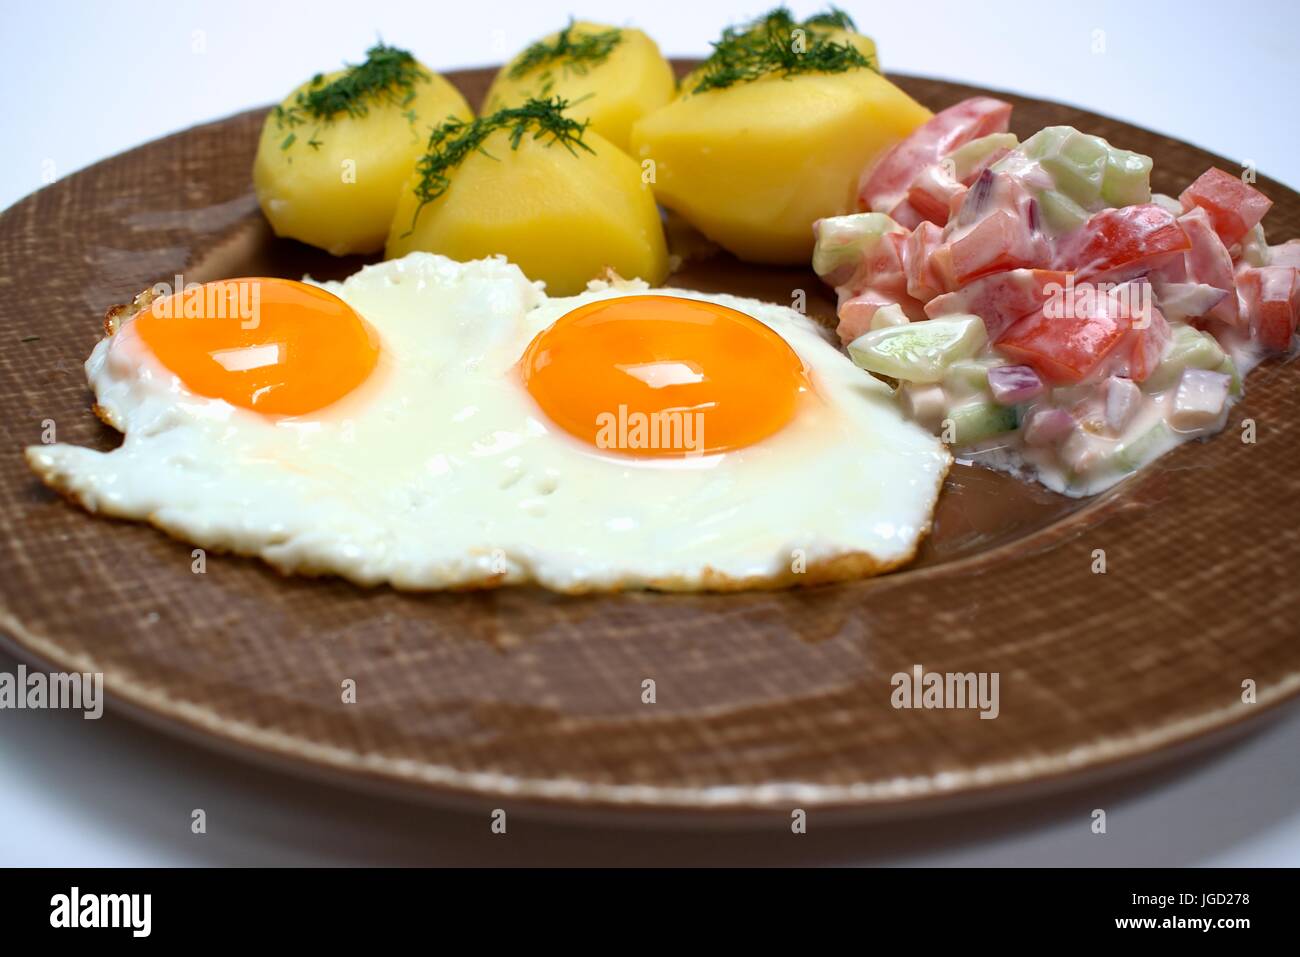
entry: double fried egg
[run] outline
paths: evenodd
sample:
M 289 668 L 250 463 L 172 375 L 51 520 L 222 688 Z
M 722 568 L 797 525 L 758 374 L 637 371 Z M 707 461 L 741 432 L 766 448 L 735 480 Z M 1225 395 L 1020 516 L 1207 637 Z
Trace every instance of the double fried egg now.
M 789 308 L 730 296 L 648 288 L 641 282 L 597 282 L 575 298 L 551 298 L 503 258 L 463 263 L 420 252 L 363 269 L 340 284 L 254 279 L 225 281 L 137 304 L 94 349 L 85 366 L 100 416 L 126 436 L 120 447 L 106 453 L 64 444 L 32 446 L 26 456 L 40 478 L 95 513 L 146 521 L 198 546 L 260 557 L 284 573 L 337 574 L 359 584 L 431 589 L 534 582 L 564 592 L 642 588 L 693 590 L 797 585 L 873 574 L 909 561 L 926 530 L 951 456 L 935 437 L 901 417 L 885 385 L 857 369 L 810 319 Z

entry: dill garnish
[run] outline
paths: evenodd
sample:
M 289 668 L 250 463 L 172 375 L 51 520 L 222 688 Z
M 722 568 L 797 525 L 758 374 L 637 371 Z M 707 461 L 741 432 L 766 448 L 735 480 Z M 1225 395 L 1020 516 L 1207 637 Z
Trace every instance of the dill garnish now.
M 751 81 L 770 74 L 786 77 L 802 73 L 839 73 L 854 69 L 876 69 L 874 62 L 851 44 L 835 42 L 826 31 L 833 29 L 856 30 L 855 25 L 847 13 L 833 7 L 826 12 L 798 22 L 786 7 L 779 7 L 744 26 L 725 28 L 721 38 L 713 44 L 714 52 L 700 68 L 699 80 L 690 92 L 698 93 Z
M 412 218 L 411 229 L 402 235 L 410 235 L 424 206 L 440 197 L 450 186 L 449 174 L 473 152 L 484 152 L 483 145 L 490 135 L 499 130 L 510 130 L 510 148 L 515 150 L 530 131 L 535 140 L 549 138 L 576 156 L 579 148 L 595 155 L 594 151 L 582 138 L 589 121 L 580 122 L 563 114 L 571 103 L 558 96 L 550 99 L 529 99 L 521 106 L 502 109 L 467 122 L 452 116 L 432 132 L 425 153 L 416 164 L 417 182 L 414 190 L 419 202 Z
M 575 25 L 572 18 L 566 27 L 561 30 L 553 41 L 540 40 L 528 46 L 512 65 L 508 74 L 511 79 L 517 80 L 543 65 L 560 62 L 565 70 L 584 75 L 588 68 L 604 61 L 623 39 L 622 31 L 616 28 L 594 33 L 575 32 Z
M 340 114 L 355 118 L 366 116 L 372 103 L 385 103 L 398 106 L 409 106 L 416 96 L 415 83 L 430 78 L 409 52 L 388 46 L 380 42 L 368 50 L 366 59 L 362 64 L 348 65 L 341 75 L 326 84 L 324 74 L 316 74 L 305 89 L 297 94 L 292 105 L 274 107 L 273 114 L 278 129 L 292 128 L 308 122 L 308 117 L 319 124 L 306 142 L 316 150 L 322 144 L 316 137 L 322 123 L 327 124 Z M 296 134 L 290 133 L 282 143 L 281 149 L 286 149 L 296 141 Z M 405 116 L 414 124 L 416 113 L 411 109 Z
M 385 45 L 381 42 L 368 50 L 365 62 L 347 67 L 343 74 L 326 84 L 322 75 L 314 77 L 309 90 L 300 93 L 296 99 L 296 107 L 315 119 L 328 120 L 343 112 L 353 117 L 365 116 L 371 102 L 382 99 L 397 105 L 406 105 L 413 98 L 415 81 L 429 78 L 409 52 Z

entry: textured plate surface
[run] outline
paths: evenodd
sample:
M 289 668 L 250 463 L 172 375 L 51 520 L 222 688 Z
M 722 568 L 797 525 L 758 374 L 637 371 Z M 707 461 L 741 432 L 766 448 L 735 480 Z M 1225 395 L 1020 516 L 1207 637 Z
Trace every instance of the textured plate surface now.
M 1300 559 L 1300 366 L 1269 363 L 1257 370 L 1222 436 L 1182 447 L 1102 497 L 1081 504 L 976 468 L 954 467 L 922 559 L 910 569 L 869 582 L 771 594 L 565 598 L 530 589 L 451 595 L 365 591 L 335 580 L 284 579 L 256 561 L 209 555 L 205 574 L 193 574 L 190 548 L 146 526 L 93 518 L 44 490 L 20 456 L 52 420 L 59 440 L 110 449 L 118 438 L 92 416 L 81 364 L 99 335 L 103 311 L 156 281 L 200 281 L 236 275 L 341 277 L 361 264 L 273 238 L 259 214 L 248 175 L 263 111 L 253 111 L 148 144 L 50 186 L 0 215 L 0 594 L 0 631 L 28 660 L 73 671 L 101 671 L 116 705 L 209 742 L 297 769 L 460 803 L 725 812 L 817 807 L 891 814 L 1015 793 L 1014 785 L 1052 785 L 1079 771 L 1105 772 L 1230 729 L 1300 691 L 1300 592 L 1293 581 Z M 1011 96 L 1018 134 L 1068 122 L 1155 157 L 1154 188 L 1174 194 L 1209 165 L 1234 166 L 1182 142 L 1061 105 Z M 1002 713 L 989 721 L 968 710 L 895 710 L 890 677 L 918 665 L 933 672 L 998 672 Z M 748 267 L 718 256 L 689 263 L 672 283 L 787 302 L 802 288 L 815 315 L 831 317 L 833 301 L 809 271 Z M 1276 203 L 1266 222 L 1273 243 L 1300 235 L 1300 195 L 1262 176 L 1259 185 Z M 900 76 L 903 87 L 935 110 L 983 90 Z M 492 73 L 470 70 L 451 77 L 477 104 Z M 1255 420 L 1256 443 L 1241 442 L 1243 417 Z M 356 680 L 356 704 L 340 700 L 345 678 Z M 1256 682 L 1258 703 L 1242 703 L 1245 680 Z M 1105 550 L 1106 574 L 1094 574 L 1095 549 Z M 654 680 L 656 703 L 642 703 L 645 680 Z

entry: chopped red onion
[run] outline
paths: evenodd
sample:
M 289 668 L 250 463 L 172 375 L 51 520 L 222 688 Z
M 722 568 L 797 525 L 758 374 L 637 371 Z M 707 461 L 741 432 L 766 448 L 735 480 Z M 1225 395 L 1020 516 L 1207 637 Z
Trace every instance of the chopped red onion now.
M 981 212 L 986 204 L 991 193 L 994 176 L 993 171 L 986 167 L 975 182 L 968 193 L 963 208 L 963 212 L 968 212 L 973 217 Z
M 1044 383 L 1036 372 L 1027 365 L 994 366 L 988 373 L 988 383 L 995 401 L 1003 405 L 1014 405 L 1031 400 L 1044 392 Z

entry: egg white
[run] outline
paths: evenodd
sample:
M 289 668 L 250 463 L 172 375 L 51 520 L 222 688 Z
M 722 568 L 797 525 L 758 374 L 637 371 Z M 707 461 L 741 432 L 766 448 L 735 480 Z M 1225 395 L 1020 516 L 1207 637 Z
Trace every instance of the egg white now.
M 348 301 L 377 331 L 383 344 L 379 368 L 363 385 L 333 405 L 310 415 L 276 419 L 193 394 L 155 359 L 128 322 L 96 346 L 85 367 L 103 417 L 126 434 L 121 448 L 105 453 L 68 445 L 32 446 L 27 459 L 43 480 L 95 512 L 146 521 L 199 546 L 260 557 L 285 573 L 338 574 L 359 584 L 424 589 L 532 582 L 566 592 L 645 587 L 692 590 L 797 584 L 876 573 L 909 561 L 925 533 L 951 457 L 939 440 L 903 418 L 884 385 L 854 367 L 817 324 L 790 309 L 753 300 L 674 289 L 651 290 L 643 282 L 596 283 L 582 296 L 552 300 L 501 257 L 462 264 L 429 253 L 413 253 L 322 286 Z M 804 361 L 815 392 L 786 427 L 754 445 L 728 453 L 687 459 L 636 459 L 588 446 L 549 422 L 522 386 L 515 364 L 533 337 L 571 309 L 596 299 L 635 294 L 676 295 L 717 302 L 752 316 L 778 332 Z

